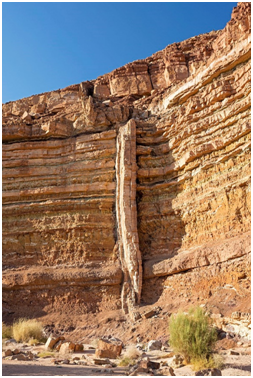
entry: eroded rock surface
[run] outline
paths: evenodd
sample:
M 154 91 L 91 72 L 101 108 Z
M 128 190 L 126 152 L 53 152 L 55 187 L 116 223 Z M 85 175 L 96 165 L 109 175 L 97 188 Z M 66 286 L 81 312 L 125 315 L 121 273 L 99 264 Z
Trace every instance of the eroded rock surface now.
M 232 284 L 240 300 L 249 297 L 250 209 L 250 86 L 251 53 L 250 3 L 239 3 L 233 11 L 231 19 L 223 30 L 201 35 L 169 46 L 146 59 L 130 63 L 94 80 L 12 102 L 3 105 L 3 303 L 4 317 L 41 316 L 52 313 L 79 315 L 123 308 L 127 312 L 133 313 L 140 302 L 153 303 L 161 299 L 180 304 L 179 296 L 213 301 L 211 297 L 227 284 Z M 224 304 L 228 300 L 224 293 Z

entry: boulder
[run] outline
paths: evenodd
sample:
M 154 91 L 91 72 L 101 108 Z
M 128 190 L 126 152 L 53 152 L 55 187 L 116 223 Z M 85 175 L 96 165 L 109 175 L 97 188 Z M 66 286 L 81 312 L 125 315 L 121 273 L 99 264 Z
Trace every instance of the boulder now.
M 75 348 L 75 344 L 71 342 L 65 342 L 60 346 L 59 353 L 64 355 L 65 354 L 71 353 L 73 352 Z
M 150 342 L 149 340 L 148 347 L 148 351 L 157 350 L 161 350 L 162 346 L 162 342 L 158 340 L 151 340 Z
M 98 358 L 110 358 L 115 359 L 119 356 L 120 356 L 122 349 L 122 342 L 120 341 L 114 341 L 106 339 L 101 339 L 98 341 L 98 345 L 95 353 L 95 357 Z
M 195 371 L 195 376 L 222 376 L 222 374 L 220 370 L 215 368 L 211 369 L 206 369 L 200 370 L 196 372 Z
M 84 347 L 83 349 L 83 344 L 75 344 L 74 352 L 75 350 L 75 352 L 79 352 L 83 351 Z
M 48 350 L 49 350 L 53 349 L 58 342 L 61 341 L 65 340 L 65 338 L 63 336 L 55 338 L 52 336 L 50 336 L 47 341 L 45 345 L 45 349 Z
M 54 345 L 53 349 L 54 347 L 54 350 L 59 351 L 61 346 L 64 342 L 64 340 L 60 340 Z

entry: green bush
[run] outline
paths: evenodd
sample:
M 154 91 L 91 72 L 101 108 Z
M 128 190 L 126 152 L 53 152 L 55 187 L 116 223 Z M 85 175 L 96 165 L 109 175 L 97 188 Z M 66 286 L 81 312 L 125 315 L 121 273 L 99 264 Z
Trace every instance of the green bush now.
M 2 323 L 2 339 L 8 338 L 7 339 L 13 338 L 12 337 L 12 326 L 10 326 L 6 325 L 3 321 Z
M 36 339 L 40 341 L 43 337 L 42 332 L 42 324 L 36 320 L 34 319 L 20 319 L 14 323 L 13 326 L 13 336 L 17 342 L 28 342 L 31 338 Z
M 181 312 L 176 315 L 171 317 L 169 325 L 170 339 L 170 344 L 176 352 L 182 354 L 187 362 L 201 361 L 208 361 L 211 355 L 214 344 L 217 339 L 217 333 L 215 329 L 211 327 L 209 318 L 200 307 L 190 309 L 188 315 Z

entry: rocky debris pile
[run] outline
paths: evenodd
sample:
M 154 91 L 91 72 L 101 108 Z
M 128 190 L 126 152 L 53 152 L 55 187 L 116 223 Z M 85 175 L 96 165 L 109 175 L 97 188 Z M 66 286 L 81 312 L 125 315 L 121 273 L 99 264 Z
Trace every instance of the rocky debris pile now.
M 16 348 L 12 350 L 11 349 L 7 349 L 7 350 L 3 352 L 3 358 L 6 359 L 10 360 L 27 361 L 31 361 L 38 358 L 37 354 L 34 354 L 30 351 L 25 351 L 27 352 L 22 351 L 19 349 Z
M 184 362 L 184 358 L 181 356 L 177 354 L 173 356 L 171 363 L 174 368 L 178 368 L 184 365 L 183 360 Z
M 147 357 L 143 357 L 145 358 L 140 358 L 135 365 L 131 366 L 129 372 L 129 376 L 135 376 L 140 374 L 138 373 L 147 373 L 144 375 L 153 375 L 154 371 L 154 370 L 158 370 L 160 368 L 160 364 L 161 363 L 152 361 Z
M 211 317 L 218 328 L 223 332 L 225 337 L 230 338 L 237 337 L 238 339 L 242 339 L 251 340 L 251 314 L 249 313 L 245 313 L 237 311 L 232 313 L 230 317 L 223 317 L 221 313 L 216 314 L 212 314 Z
M 45 345 L 45 349 L 48 350 L 52 350 L 59 351 L 60 354 L 65 354 L 75 352 L 79 352 L 83 351 L 83 345 L 81 344 L 74 344 L 76 343 L 66 341 L 64 336 L 56 337 L 55 337 L 52 335 L 50 335 Z
M 123 344 L 121 340 L 114 338 L 101 338 L 98 342 L 97 349 L 96 347 L 95 357 L 98 358 L 110 358 L 115 359 L 120 356 L 121 352 L 122 352 Z
M 130 367 L 128 376 L 152 375 L 158 375 L 175 376 L 174 369 L 170 366 L 164 366 L 159 362 L 150 360 L 150 358 L 148 357 L 141 357 L 136 363 L 135 365 L 131 366 Z

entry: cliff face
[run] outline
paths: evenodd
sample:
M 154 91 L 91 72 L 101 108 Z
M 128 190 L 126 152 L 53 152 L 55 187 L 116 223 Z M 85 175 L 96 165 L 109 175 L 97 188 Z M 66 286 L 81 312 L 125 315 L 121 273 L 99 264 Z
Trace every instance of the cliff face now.
M 152 303 L 163 300 L 175 307 L 194 300 L 213 301 L 216 295 L 224 306 L 235 306 L 249 296 L 250 204 L 250 3 L 239 3 L 233 11 L 231 20 L 223 30 L 202 35 L 169 46 L 147 59 L 131 63 L 95 80 L 56 91 L 41 94 L 3 105 L 3 302 L 4 316 L 40 316 L 50 313 L 66 313 L 81 314 L 121 308 L 135 320 L 139 303 Z M 233 305 L 225 291 L 227 284 L 238 290 Z

